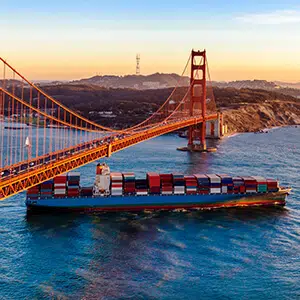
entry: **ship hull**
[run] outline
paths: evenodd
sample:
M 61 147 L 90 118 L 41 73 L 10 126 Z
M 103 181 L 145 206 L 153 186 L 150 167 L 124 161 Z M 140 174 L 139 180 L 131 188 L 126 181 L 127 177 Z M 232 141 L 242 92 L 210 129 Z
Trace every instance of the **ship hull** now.
M 56 198 L 31 200 L 26 199 L 26 205 L 29 210 L 44 211 L 51 211 L 55 210 L 60 211 L 131 211 L 154 210 L 192 209 L 211 209 L 235 207 L 268 206 L 284 206 L 286 202 L 286 197 L 290 191 L 284 189 L 277 192 L 271 193 L 236 194 L 220 194 L 198 195 L 159 195 L 137 196 L 121 196 L 99 197 Z

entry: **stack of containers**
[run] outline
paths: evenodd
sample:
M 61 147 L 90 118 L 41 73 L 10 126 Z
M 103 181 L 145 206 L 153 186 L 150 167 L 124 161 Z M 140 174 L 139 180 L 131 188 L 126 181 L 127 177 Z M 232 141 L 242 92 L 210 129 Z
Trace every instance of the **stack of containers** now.
M 148 195 L 148 186 L 147 179 L 136 179 L 135 183 L 135 187 L 136 195 Z
M 207 174 L 208 179 L 209 177 L 210 183 L 210 193 L 213 194 L 217 194 L 221 193 L 221 178 L 218 176 L 214 174 Z
M 197 186 L 198 186 L 196 177 L 192 175 L 188 175 L 190 176 L 184 176 L 186 190 L 186 194 L 197 194 Z
M 257 184 L 257 192 L 260 193 L 266 193 L 268 191 L 267 182 L 266 178 L 259 176 L 252 176 L 252 178 L 254 178 L 256 180 Z
M 231 194 L 233 193 L 233 189 L 234 185 L 233 186 L 233 181 L 232 177 L 226 174 L 217 174 L 221 179 L 221 193 L 224 194 Z
M 135 192 L 135 174 L 132 172 L 125 172 L 127 173 L 123 173 L 123 180 L 124 190 L 124 194 L 128 195 L 136 193 Z
M 150 194 L 160 194 L 160 175 L 157 173 L 150 172 L 148 173 L 147 174 L 147 179 L 149 187 L 149 190 Z
M 40 185 L 40 192 L 41 198 L 52 198 L 53 194 L 53 180 L 49 180 L 44 182 Z
M 112 172 L 111 174 L 110 172 L 111 191 L 111 195 L 114 196 L 121 196 L 123 193 L 123 178 L 122 173 L 116 172 Z
M 79 197 L 79 191 L 80 177 L 80 173 L 78 172 L 70 172 L 68 173 L 67 186 L 68 190 L 67 191 L 67 196 L 70 197 Z
M 198 192 L 201 194 L 209 194 L 210 192 L 210 181 L 208 177 L 206 175 L 202 174 L 195 174 L 194 176 L 196 177 L 198 185 Z
M 173 194 L 173 179 L 172 174 L 160 174 L 161 190 L 161 194 L 164 195 L 169 195 Z
M 279 184 L 277 180 L 269 179 L 267 179 L 267 184 L 268 192 L 277 192 L 279 189 Z
M 185 192 L 185 184 L 184 175 L 182 174 L 177 173 L 173 173 L 173 182 L 174 190 L 174 194 L 184 194 Z
M 61 198 L 66 196 L 67 184 L 67 175 L 61 175 L 54 178 L 54 197 L 57 198 Z
M 93 187 L 82 187 L 80 193 L 81 196 L 84 197 L 89 197 L 93 196 Z
M 250 176 L 246 176 L 248 177 L 243 177 L 245 187 L 246 191 L 246 193 L 256 193 L 257 191 L 257 183 L 255 179 L 256 178 L 254 178 Z
M 241 193 L 245 193 L 246 191 L 243 178 L 239 177 L 233 177 L 233 185 L 234 193 L 237 194 Z
M 27 190 L 27 198 L 30 200 L 34 200 L 38 199 L 38 198 L 40 194 L 40 185 L 39 185 L 32 187 Z

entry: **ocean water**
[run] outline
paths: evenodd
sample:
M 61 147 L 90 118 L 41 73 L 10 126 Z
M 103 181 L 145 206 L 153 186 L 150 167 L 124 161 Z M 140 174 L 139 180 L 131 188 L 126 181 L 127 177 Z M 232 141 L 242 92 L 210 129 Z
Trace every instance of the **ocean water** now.
M 196 173 L 201 172 L 216 172 L 234 175 L 262 175 L 279 179 L 283 185 L 293 186 L 293 192 L 288 198 L 286 208 L 245 208 L 190 212 L 122 213 L 35 215 L 27 215 L 24 203 L 25 194 L 21 193 L 0 203 L 0 299 L 209 299 L 300 299 L 300 128 L 274 128 L 267 134 L 240 134 L 217 142 L 218 151 L 214 153 L 188 153 L 176 151 L 176 147 L 185 145 L 186 141 L 172 134 L 160 137 L 117 153 L 107 160 L 113 171 L 133 171 L 141 177 L 148 171 Z M 89 185 L 93 184 L 96 162 L 80 169 L 82 176 L 82 184 Z

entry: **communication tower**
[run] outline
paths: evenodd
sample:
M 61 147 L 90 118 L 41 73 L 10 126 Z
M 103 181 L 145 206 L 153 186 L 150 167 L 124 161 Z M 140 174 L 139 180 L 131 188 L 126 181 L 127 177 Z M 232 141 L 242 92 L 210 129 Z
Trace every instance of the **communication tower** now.
M 140 75 L 140 54 L 137 54 L 136 57 L 136 75 Z

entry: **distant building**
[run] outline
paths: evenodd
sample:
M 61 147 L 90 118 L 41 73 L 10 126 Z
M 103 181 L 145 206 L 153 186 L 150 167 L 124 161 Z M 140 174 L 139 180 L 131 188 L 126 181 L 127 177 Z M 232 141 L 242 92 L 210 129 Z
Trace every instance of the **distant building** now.
M 147 89 L 155 89 L 164 88 L 168 86 L 165 84 L 160 84 L 160 82 L 156 82 L 148 81 L 147 82 L 143 82 L 143 87 Z

